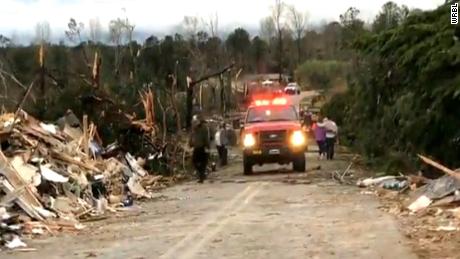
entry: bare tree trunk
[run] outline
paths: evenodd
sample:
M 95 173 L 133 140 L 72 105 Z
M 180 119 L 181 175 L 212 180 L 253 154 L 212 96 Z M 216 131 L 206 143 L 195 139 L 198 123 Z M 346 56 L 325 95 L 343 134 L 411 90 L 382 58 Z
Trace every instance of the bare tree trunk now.
M 298 35 L 297 43 L 298 57 L 298 64 L 296 65 L 300 65 L 302 61 L 302 50 L 301 39 L 301 35 Z
M 193 111 L 193 102 L 194 90 L 194 86 L 210 78 L 221 75 L 231 69 L 234 65 L 234 63 L 232 63 L 221 70 L 202 77 L 196 80 L 192 81 L 188 83 L 187 94 L 187 98 L 186 105 L 187 103 L 186 112 L 186 124 L 187 130 L 191 128 L 192 115 Z
M 85 63 L 89 71 L 91 72 L 91 64 L 89 60 L 87 52 L 85 47 L 87 46 L 83 45 L 82 48 L 82 52 Z M 82 40 L 80 36 L 79 35 L 80 39 L 80 42 L 82 42 Z
M 193 86 L 190 85 L 187 89 L 186 106 L 186 128 L 189 129 L 191 128 L 191 124 L 193 113 L 193 96 L 194 92 L 193 90 Z
M 45 67 L 43 66 L 41 67 L 40 68 L 40 73 L 39 71 L 40 77 L 40 89 L 41 95 L 44 100 L 46 99 L 46 95 L 45 80 L 45 76 L 46 72 L 45 71 Z
M 278 48 L 279 54 L 279 78 L 280 82 L 282 81 L 283 67 L 283 46 L 282 31 L 280 30 L 278 31 L 279 43 L 279 50 Z
M 167 133 L 167 127 L 166 112 L 165 107 L 162 105 L 160 97 L 157 97 L 157 101 L 159 105 L 162 112 L 162 135 L 163 135 L 162 139 L 163 143 L 166 143 Z
M 134 78 L 137 74 L 137 53 L 134 53 L 134 49 L 132 45 L 133 40 L 133 36 L 134 26 L 129 26 L 128 24 L 129 27 L 127 28 L 128 32 L 128 34 L 129 42 L 128 42 L 130 53 L 132 60 L 132 65 L 130 73 L 131 73 L 131 80 L 134 81 Z
M 225 114 L 226 106 L 226 100 L 225 102 L 226 97 L 224 80 L 222 75 L 223 74 L 219 75 L 220 90 L 221 112 L 222 116 L 226 115 Z
M 211 96 L 212 98 L 211 103 L 212 109 L 215 109 L 216 107 L 216 99 L 217 97 L 216 92 L 216 88 L 215 86 L 211 86 Z
M 100 87 L 100 69 L 102 61 L 101 57 L 98 56 L 98 52 L 96 51 L 95 53 L 93 66 L 92 73 L 92 79 L 93 87 L 98 88 Z
M 176 62 L 175 69 L 175 73 L 172 79 L 173 79 L 172 86 L 172 90 L 169 94 L 171 104 L 176 117 L 176 123 L 177 131 L 180 132 L 182 128 L 181 125 L 181 120 L 179 110 L 177 106 L 176 98 L 177 90 L 177 70 L 178 62 Z
M 120 46 L 118 43 L 115 50 L 115 76 L 118 80 L 119 77 L 120 69 Z
M 203 84 L 200 84 L 199 95 L 200 110 L 203 110 Z
M 176 117 L 176 123 L 177 131 L 180 132 L 181 130 L 181 120 L 177 105 L 177 103 L 175 99 L 176 93 L 175 95 L 173 91 L 173 93 L 169 94 L 170 98 L 170 103 L 171 101 L 172 108 Z
M 226 84 L 227 91 L 226 100 L 226 114 L 231 110 L 233 106 L 233 101 L 232 103 L 233 97 L 232 79 L 233 76 L 230 72 L 228 75 L 227 73 Z
M 40 108 L 40 116 L 43 117 L 45 110 L 46 112 L 47 106 L 47 100 L 46 96 L 45 79 L 46 72 L 45 63 L 45 58 L 44 47 L 41 43 L 40 50 L 39 60 L 40 64 L 39 72 L 40 84 L 40 90 L 41 98 L 43 102 L 43 106 L 41 107 Z

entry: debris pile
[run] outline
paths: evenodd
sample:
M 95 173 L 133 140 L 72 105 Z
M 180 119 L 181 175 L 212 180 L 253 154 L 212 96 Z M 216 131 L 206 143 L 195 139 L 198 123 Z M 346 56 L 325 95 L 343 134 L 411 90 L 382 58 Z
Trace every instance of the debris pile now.
M 385 176 L 381 177 L 373 178 L 369 178 L 362 180 L 358 180 L 357 185 L 357 186 L 362 187 L 381 187 L 387 189 L 397 190 L 401 190 L 407 187 L 408 185 L 408 177 L 404 176 Z
M 422 187 L 418 191 L 421 193 L 417 199 L 413 202 L 412 202 L 408 208 L 412 212 L 417 212 L 426 208 L 430 206 L 438 207 L 452 205 L 457 205 L 460 200 L 460 173 L 447 168 L 436 162 L 428 158 L 423 156 L 419 156 L 424 162 L 437 168 L 447 174 L 442 177 L 438 178 L 439 179 L 429 181 L 428 184 Z
M 421 175 L 416 175 L 406 176 L 402 175 L 398 176 L 387 176 L 357 180 L 357 186 L 362 187 L 378 187 L 389 190 L 394 190 L 402 193 L 407 190 L 412 190 L 414 194 L 417 194 L 417 198 L 407 206 L 408 210 L 413 213 L 420 211 L 430 206 L 441 206 L 454 204 L 460 201 L 460 172 L 449 169 L 434 161 L 426 157 L 419 155 L 419 156 L 424 162 L 437 168 L 446 173 L 447 174 L 437 179 L 429 179 Z
M 445 173 L 443 176 L 436 179 L 428 179 L 421 174 L 406 176 L 388 176 L 359 180 L 356 184 L 360 187 L 371 189 L 373 191 L 363 191 L 362 194 L 371 194 L 376 195 L 382 198 L 383 205 L 381 208 L 401 218 L 407 236 L 423 246 L 424 242 L 436 242 L 449 247 L 447 233 L 453 233 L 448 237 L 453 238 L 454 232 L 458 236 L 460 229 L 460 170 L 452 170 L 424 156 L 419 155 L 422 161 Z M 433 249 L 428 249 L 431 254 Z M 440 246 L 439 251 L 443 250 Z
M 152 198 L 152 191 L 172 180 L 166 177 L 151 175 L 144 169 L 145 159 L 133 157 L 130 153 L 124 153 L 118 150 L 116 144 L 104 148 L 94 124 L 89 124 L 84 116 L 82 128 L 77 117 L 68 116 L 58 122 L 59 126 L 43 123 L 20 109 L 16 114 L 0 114 L 0 244 L 10 248 L 26 247 L 20 239 L 21 234 L 35 235 L 60 231 L 77 231 L 84 227 L 79 221 L 111 211 L 115 212 L 119 208 L 133 205 L 133 199 Z

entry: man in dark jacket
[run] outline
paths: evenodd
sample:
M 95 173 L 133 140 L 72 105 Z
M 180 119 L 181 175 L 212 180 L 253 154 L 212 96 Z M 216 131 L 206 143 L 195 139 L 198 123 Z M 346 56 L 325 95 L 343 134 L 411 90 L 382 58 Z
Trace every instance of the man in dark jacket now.
M 210 143 L 210 138 L 209 129 L 206 124 L 206 121 L 199 115 L 195 115 L 192 122 L 192 126 L 193 125 L 189 143 L 193 150 L 193 154 L 192 161 L 198 175 L 199 183 L 203 183 L 206 177 L 206 171 L 208 160 L 208 156 L 207 149 L 209 149 Z

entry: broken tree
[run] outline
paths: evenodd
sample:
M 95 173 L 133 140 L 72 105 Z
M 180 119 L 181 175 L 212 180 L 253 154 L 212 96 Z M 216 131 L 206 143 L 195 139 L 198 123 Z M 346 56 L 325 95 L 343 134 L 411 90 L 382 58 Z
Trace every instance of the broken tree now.
M 194 87 L 198 84 L 209 79 L 213 77 L 220 76 L 233 68 L 235 64 L 233 63 L 229 65 L 218 71 L 202 77 L 196 80 L 192 80 L 190 76 L 187 79 L 187 98 L 186 113 L 187 111 L 186 118 L 186 128 L 190 130 L 192 120 L 193 112 Z

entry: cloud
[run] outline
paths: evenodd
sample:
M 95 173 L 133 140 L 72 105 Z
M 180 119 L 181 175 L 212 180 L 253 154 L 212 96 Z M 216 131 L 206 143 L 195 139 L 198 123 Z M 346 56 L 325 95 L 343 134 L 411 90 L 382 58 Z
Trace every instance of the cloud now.
M 37 22 L 48 21 L 51 25 L 53 33 L 63 34 L 66 26 L 71 17 L 88 25 L 89 20 L 98 17 L 103 27 L 107 27 L 108 22 L 114 18 L 128 16 L 138 29 L 157 31 L 179 24 L 185 15 L 197 15 L 207 19 L 211 14 L 218 13 L 220 26 L 224 27 L 229 24 L 243 26 L 258 26 L 260 19 L 270 14 L 270 7 L 274 2 L 274 0 L 175 0 L 2 0 L 2 7 L 0 11 L 0 33 L 8 34 L 12 31 L 33 32 Z M 358 0 L 350 1 L 336 0 L 322 1 L 284 0 L 289 4 L 295 5 L 301 10 L 306 10 L 310 15 L 310 22 L 335 19 L 349 7 L 354 6 L 362 11 L 362 18 L 367 21 L 377 14 L 381 7 L 388 0 Z M 400 0 L 394 2 L 423 9 L 430 9 L 442 4 L 444 0 Z

